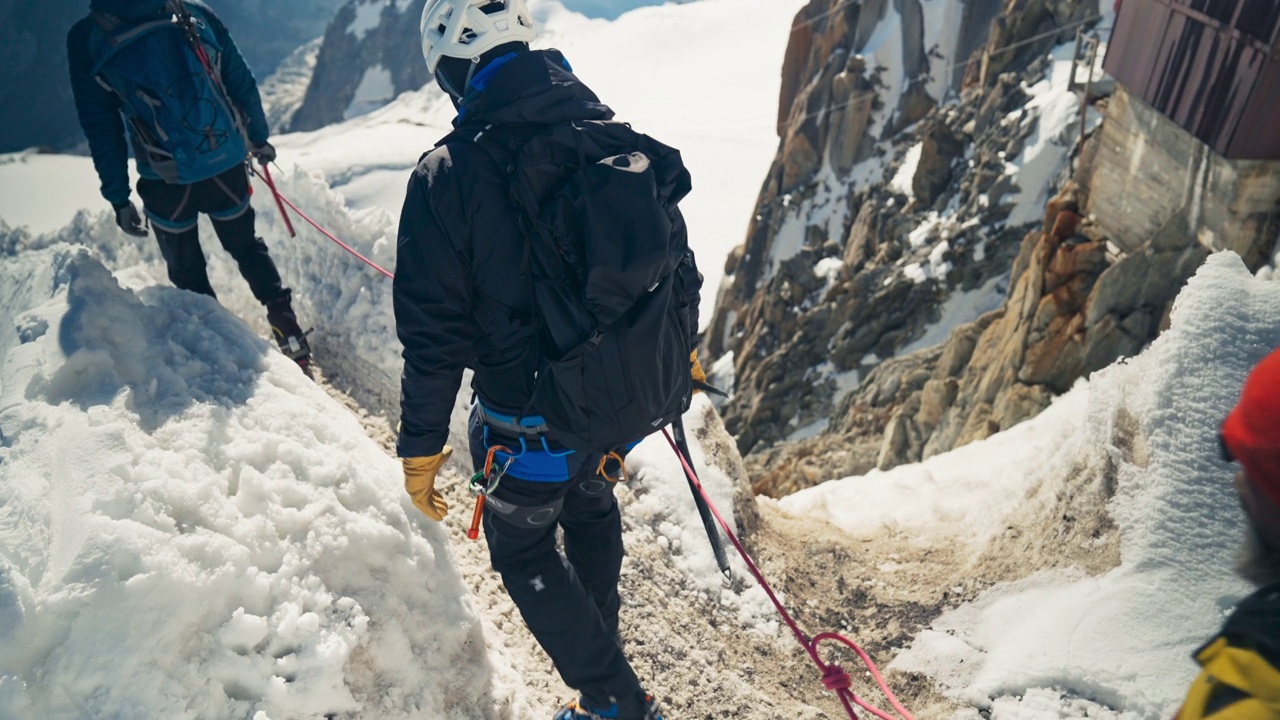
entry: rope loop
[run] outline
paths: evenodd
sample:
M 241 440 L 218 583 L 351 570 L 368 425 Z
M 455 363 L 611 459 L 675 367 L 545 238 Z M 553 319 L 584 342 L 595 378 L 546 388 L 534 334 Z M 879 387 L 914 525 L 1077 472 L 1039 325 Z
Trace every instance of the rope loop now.
M 842 668 L 834 663 L 826 666 L 823 672 L 822 681 L 824 687 L 828 690 L 837 692 L 852 687 L 852 679 L 848 673 Z
M 782 619 L 822 673 L 822 681 L 825 687 L 838 695 L 850 719 L 857 720 L 855 704 L 880 720 L 915 720 L 893 693 L 869 655 L 855 643 L 838 633 L 824 632 L 811 638 L 807 637 L 782 603 L 735 533 L 707 495 L 705 490 L 669 432 L 665 427 L 662 432 L 675 453 L 689 480 L 707 502 L 707 506 L 761 588 L 765 593 Z M 896 718 L 861 699 L 851 691 L 852 680 L 846 672 L 834 664 L 823 663 L 818 654 L 818 645 L 825 641 L 837 642 L 844 645 L 856 654 L 898 715 Z

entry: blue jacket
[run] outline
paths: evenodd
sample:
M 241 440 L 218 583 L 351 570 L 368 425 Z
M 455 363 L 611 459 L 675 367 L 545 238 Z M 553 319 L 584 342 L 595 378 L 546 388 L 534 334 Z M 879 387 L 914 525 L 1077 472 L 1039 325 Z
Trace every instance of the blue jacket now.
M 102 196 L 115 207 L 127 203 L 130 195 L 127 161 L 130 154 L 130 141 L 136 147 L 138 142 L 121 113 L 121 102 L 115 94 L 100 85 L 92 75 L 94 64 L 94 42 L 104 34 L 91 14 L 77 22 L 68 33 L 67 44 L 71 84 L 81 126 L 88 140 L 92 157 L 100 179 Z M 245 114 L 249 143 L 260 145 L 268 140 L 269 129 L 255 79 L 226 28 L 210 8 L 198 0 L 185 0 L 191 12 L 212 29 L 223 50 L 221 76 L 230 99 Z M 165 12 L 166 0 L 91 0 L 91 12 L 102 12 L 127 21 L 141 20 Z M 136 153 L 137 172 L 143 177 L 159 179 L 142 155 Z

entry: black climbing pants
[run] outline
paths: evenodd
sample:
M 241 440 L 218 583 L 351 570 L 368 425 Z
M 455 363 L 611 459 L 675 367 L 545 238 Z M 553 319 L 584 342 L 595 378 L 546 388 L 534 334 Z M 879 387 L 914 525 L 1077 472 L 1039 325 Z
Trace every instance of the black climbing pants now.
M 241 274 L 248 283 L 256 299 L 265 305 L 284 296 L 287 292 L 264 241 L 255 235 L 255 213 L 249 201 L 249 180 L 245 168 L 238 166 L 216 176 L 190 185 L 169 184 L 159 180 L 143 178 L 138 181 L 137 189 L 167 265 L 170 280 L 176 287 L 216 297 L 207 275 L 206 259 L 199 242 L 197 224 L 199 213 L 208 214 L 222 246 L 237 262 Z
M 569 458 L 571 480 L 559 482 L 536 482 L 505 475 L 486 503 L 483 525 L 492 565 L 537 641 L 550 657 L 565 683 L 580 692 L 593 707 L 608 707 L 614 698 L 625 707 L 639 696 L 642 687 L 618 643 L 619 577 L 624 552 L 620 515 L 612 484 L 595 474 L 599 457 L 575 455 Z M 474 466 L 482 468 L 486 451 L 480 423 L 473 414 L 470 430 L 470 447 Z M 563 530 L 564 555 L 556 549 L 556 527 Z

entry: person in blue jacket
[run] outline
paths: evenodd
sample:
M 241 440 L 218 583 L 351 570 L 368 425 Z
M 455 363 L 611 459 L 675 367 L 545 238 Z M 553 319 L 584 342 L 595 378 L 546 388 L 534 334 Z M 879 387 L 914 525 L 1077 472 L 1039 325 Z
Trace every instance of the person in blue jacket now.
M 214 297 L 197 231 L 198 214 L 207 214 L 223 247 L 232 255 L 257 300 L 265 305 L 273 334 L 283 353 L 306 367 L 311 353 L 292 306 L 290 289 L 286 288 L 263 240 L 256 236 L 246 161 L 250 155 L 266 164 L 276 157 L 255 79 L 224 24 L 209 7 L 198 0 L 90 0 L 90 13 L 69 30 L 67 41 L 71 85 L 79 117 L 101 184 L 101 193 L 114 209 L 118 226 L 128 234 L 144 238 L 148 232 L 130 196 L 128 158 L 132 147 L 139 179 L 136 189 L 175 286 Z

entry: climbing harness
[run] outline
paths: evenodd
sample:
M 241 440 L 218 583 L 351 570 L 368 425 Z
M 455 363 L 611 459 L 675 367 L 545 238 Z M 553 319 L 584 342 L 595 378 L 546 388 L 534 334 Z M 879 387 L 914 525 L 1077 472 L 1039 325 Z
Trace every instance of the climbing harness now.
M 479 529 L 487 496 L 496 490 L 500 483 L 501 479 L 515 458 L 510 449 L 502 445 L 495 445 L 488 450 L 483 470 L 477 471 L 469 480 L 469 491 L 476 496 L 476 501 L 471 525 L 466 536 L 473 541 L 479 537 Z M 507 459 L 500 467 L 495 464 L 495 455 L 499 452 L 508 455 Z
M 839 634 L 828 632 L 809 638 L 786 610 L 765 578 L 730 527 L 711 502 L 692 467 L 670 432 L 665 427 L 662 432 L 678 458 L 689 481 L 715 518 L 775 608 L 822 674 L 821 680 L 824 686 L 839 696 L 850 718 L 857 720 L 854 703 L 881 720 L 916 720 L 913 716 L 902 706 L 867 653 L 856 644 Z M 818 645 L 826 640 L 842 643 L 858 655 L 882 692 L 899 715 L 898 719 L 863 700 L 852 691 L 852 680 L 847 671 L 833 663 L 824 663 L 817 651 Z

